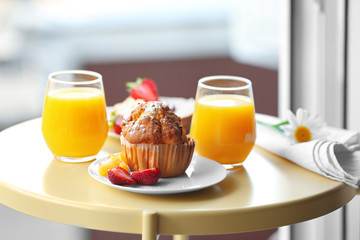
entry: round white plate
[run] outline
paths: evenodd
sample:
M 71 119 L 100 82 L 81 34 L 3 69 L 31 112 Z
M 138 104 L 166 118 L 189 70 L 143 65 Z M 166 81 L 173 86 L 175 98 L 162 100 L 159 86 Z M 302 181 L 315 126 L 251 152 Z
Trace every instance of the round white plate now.
M 116 132 L 108 131 L 108 136 L 110 136 L 110 137 L 119 139 L 120 142 L 120 135 L 115 133 Z
M 115 188 L 135 193 L 159 195 L 166 194 L 174 194 L 194 191 L 206 188 L 221 182 L 227 176 L 227 170 L 222 165 L 217 162 L 200 156 L 195 153 L 191 162 L 185 174 L 171 178 L 160 178 L 158 182 L 154 185 L 144 185 L 136 184 L 128 186 L 124 186 L 112 184 L 107 178 L 102 176 L 98 173 L 99 165 L 101 162 L 106 160 L 106 158 L 96 160 L 89 165 L 88 171 L 91 177 L 104 184 Z

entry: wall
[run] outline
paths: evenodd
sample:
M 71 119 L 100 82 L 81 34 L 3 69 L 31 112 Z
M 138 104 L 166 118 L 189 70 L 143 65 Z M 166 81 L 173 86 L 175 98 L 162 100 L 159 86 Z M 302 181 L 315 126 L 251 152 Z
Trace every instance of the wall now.
M 238 63 L 229 58 L 206 58 L 185 60 L 181 60 L 142 62 L 123 62 L 91 64 L 85 66 L 86 69 L 96 71 L 102 74 L 104 79 L 104 87 L 108 106 L 124 100 L 129 95 L 126 91 L 125 86 L 125 82 L 135 81 L 137 77 L 148 77 L 153 79 L 158 85 L 159 94 L 163 96 L 173 96 L 190 98 L 195 96 L 197 81 L 202 77 L 212 75 L 234 75 L 249 78 L 253 83 L 255 103 L 257 112 L 277 116 L 278 93 L 277 90 L 277 71 Z

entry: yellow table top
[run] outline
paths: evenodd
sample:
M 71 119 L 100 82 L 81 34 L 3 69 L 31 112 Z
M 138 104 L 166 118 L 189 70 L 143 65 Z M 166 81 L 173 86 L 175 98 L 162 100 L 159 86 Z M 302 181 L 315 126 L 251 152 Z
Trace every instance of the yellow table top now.
M 70 164 L 54 160 L 43 139 L 41 131 L 41 119 L 35 119 L 14 126 L 0 132 L 0 202 L 21 212 L 49 220 L 88 228 L 118 232 L 141 233 L 143 229 L 144 212 L 156 213 L 158 234 L 210 234 L 251 231 L 287 225 L 311 219 L 328 213 L 344 205 L 356 195 L 357 190 L 342 183 L 331 180 L 313 173 L 257 147 L 252 152 L 241 169 L 229 172 L 225 180 L 214 186 L 199 191 L 172 195 L 145 195 L 123 191 L 103 185 L 90 177 L 87 170 L 89 163 Z M 108 137 L 101 155 L 120 151 L 120 145 L 117 139 Z

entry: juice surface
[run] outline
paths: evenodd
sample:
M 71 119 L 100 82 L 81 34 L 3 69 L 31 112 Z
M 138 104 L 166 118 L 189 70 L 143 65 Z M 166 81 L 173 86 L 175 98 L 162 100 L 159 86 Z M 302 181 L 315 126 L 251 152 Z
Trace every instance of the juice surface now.
M 236 95 L 211 95 L 198 98 L 196 102 L 192 121 L 190 134 L 192 138 L 196 139 L 196 144 L 195 151 L 200 155 L 217 161 L 223 164 L 234 164 L 243 162 L 253 148 L 256 136 L 255 131 L 255 114 L 254 103 L 252 99 L 248 97 Z
M 42 120 L 42 129 L 45 140 L 53 154 L 66 157 L 83 157 L 96 155 L 100 150 L 104 143 L 107 136 L 108 126 L 106 112 L 106 106 L 104 94 L 101 90 L 93 88 L 70 88 L 53 91 L 47 94 L 44 105 Z

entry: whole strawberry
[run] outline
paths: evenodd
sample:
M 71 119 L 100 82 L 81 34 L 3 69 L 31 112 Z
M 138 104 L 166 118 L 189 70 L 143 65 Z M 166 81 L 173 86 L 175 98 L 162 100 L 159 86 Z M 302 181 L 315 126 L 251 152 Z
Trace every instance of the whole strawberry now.
M 130 96 L 135 99 L 142 99 L 145 101 L 157 101 L 158 99 L 158 92 L 157 87 L 154 81 L 148 78 L 137 78 L 135 82 L 127 82 L 126 85 L 128 92 L 130 92 Z
M 136 181 L 131 177 L 129 172 L 124 169 L 120 167 L 114 167 L 116 168 L 109 169 L 107 172 L 107 176 L 111 183 L 118 185 L 132 185 L 136 183 Z
M 155 167 L 151 168 L 150 168 L 143 170 L 131 172 L 131 178 L 132 178 L 138 183 L 144 185 L 153 185 L 157 183 L 159 179 L 160 175 L 160 171 L 159 168 Z

